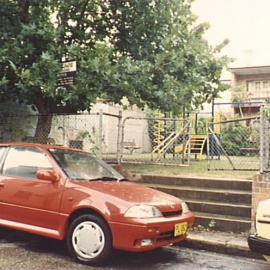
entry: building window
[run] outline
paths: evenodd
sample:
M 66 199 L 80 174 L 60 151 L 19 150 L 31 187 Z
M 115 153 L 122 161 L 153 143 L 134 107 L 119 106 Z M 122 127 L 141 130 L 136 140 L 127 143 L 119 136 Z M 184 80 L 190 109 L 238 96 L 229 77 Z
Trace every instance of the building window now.
M 255 89 L 257 90 L 261 89 L 261 81 L 256 81 L 255 84 Z
M 248 81 L 247 84 L 248 93 L 249 99 L 254 100 L 265 100 L 270 98 L 270 79 L 267 79 L 263 80 L 258 80 Z

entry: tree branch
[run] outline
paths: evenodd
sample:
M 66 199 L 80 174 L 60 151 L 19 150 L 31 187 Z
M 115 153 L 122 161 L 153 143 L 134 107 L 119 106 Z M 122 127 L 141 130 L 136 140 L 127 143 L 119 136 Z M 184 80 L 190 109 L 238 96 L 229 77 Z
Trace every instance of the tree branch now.
M 30 5 L 30 1 L 28 0 L 18 0 L 18 3 L 20 8 L 22 12 L 20 18 L 22 23 L 26 24 L 29 23 L 30 19 L 30 15 L 29 11 Z

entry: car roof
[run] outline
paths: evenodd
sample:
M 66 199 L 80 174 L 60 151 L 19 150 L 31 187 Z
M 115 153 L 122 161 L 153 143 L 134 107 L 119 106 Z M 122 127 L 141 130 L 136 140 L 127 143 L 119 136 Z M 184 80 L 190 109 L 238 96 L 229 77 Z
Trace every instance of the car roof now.
M 7 147 L 11 146 L 24 147 L 34 147 L 41 148 L 46 150 L 51 149 L 59 149 L 66 150 L 79 151 L 81 152 L 82 150 L 74 148 L 67 147 L 58 145 L 46 144 L 33 143 L 17 142 L 12 142 L 8 143 L 0 143 L 0 147 L 2 146 Z

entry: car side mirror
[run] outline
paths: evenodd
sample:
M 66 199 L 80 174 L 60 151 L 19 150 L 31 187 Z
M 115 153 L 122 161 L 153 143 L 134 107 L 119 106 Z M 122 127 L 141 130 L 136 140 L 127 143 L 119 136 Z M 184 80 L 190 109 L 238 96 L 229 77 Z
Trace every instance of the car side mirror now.
M 49 169 L 42 169 L 38 170 L 36 175 L 38 180 L 44 180 L 54 182 L 58 182 L 60 180 L 60 176 L 59 175 L 55 170 Z

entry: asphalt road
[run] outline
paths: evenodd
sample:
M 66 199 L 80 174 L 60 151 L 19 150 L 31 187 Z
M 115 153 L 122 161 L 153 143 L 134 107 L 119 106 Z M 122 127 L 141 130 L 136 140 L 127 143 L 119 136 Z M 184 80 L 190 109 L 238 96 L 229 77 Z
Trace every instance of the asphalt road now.
M 164 248 L 156 251 L 145 253 L 137 254 L 122 252 L 115 252 L 109 261 L 105 265 L 97 267 L 92 267 L 79 264 L 70 259 L 68 255 L 64 243 L 62 242 L 9 230 L 0 230 L 0 269 L 7 270 L 74 270 L 108 269 L 106 270 L 133 269 L 156 269 L 179 269 L 183 270 L 210 269 L 216 269 L 221 270 L 225 269 L 236 270 L 270 270 L 270 265 L 261 260 L 257 260 L 240 257 L 218 254 L 210 252 L 195 250 L 179 247 Z

